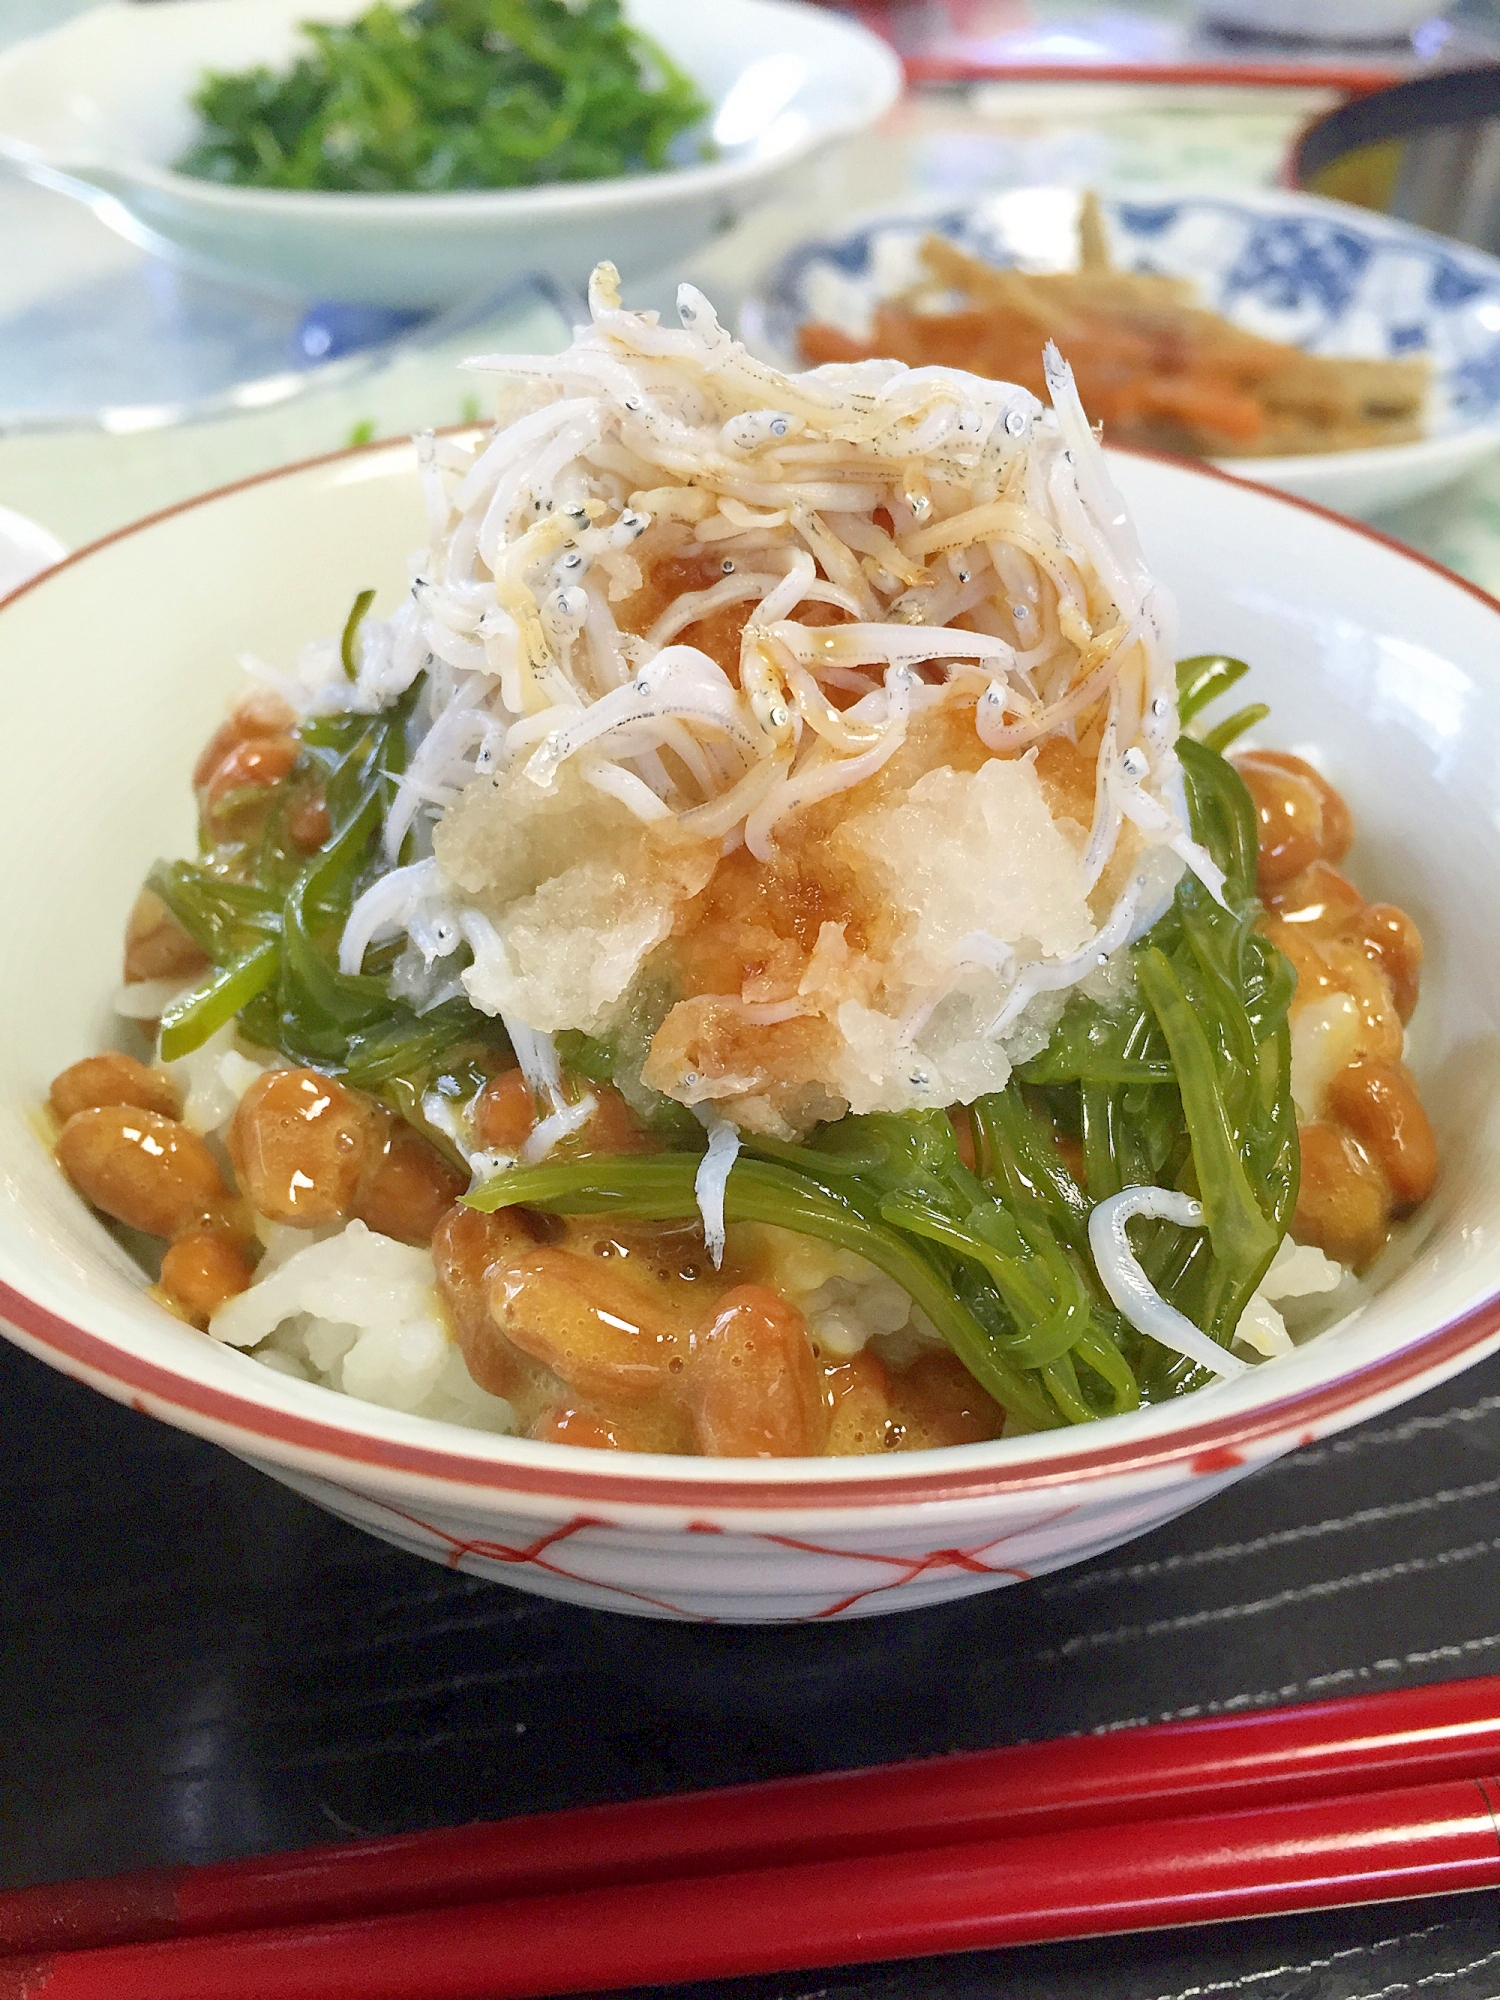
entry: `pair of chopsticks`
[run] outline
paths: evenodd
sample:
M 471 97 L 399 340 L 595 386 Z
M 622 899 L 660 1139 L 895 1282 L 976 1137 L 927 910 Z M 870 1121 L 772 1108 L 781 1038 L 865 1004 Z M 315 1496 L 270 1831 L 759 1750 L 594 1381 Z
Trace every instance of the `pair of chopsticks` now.
M 0 1893 L 0 2000 L 451 2000 L 501 2000 L 798 1969 L 1368 1902 L 1500 1885 L 1500 1677 L 1316 1704 L 526 1818 L 218 1865 Z

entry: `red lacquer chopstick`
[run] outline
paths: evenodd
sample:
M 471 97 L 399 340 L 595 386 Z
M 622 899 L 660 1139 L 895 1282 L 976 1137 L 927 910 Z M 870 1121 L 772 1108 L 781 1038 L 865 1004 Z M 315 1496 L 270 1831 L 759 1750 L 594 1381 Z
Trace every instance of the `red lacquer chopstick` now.
M 935 1759 L 336 1845 L 193 1869 L 165 1870 L 0 1893 L 0 1952 L 37 1952 L 328 1919 L 859 1855 L 1303 1800 L 1477 1775 L 1500 1768 L 1500 1676 Z
M 328 1919 L 868 1854 L 1294 1801 L 1479 1775 L 1500 1768 L 1500 1676 L 906 1763 L 335 1845 L 223 1864 L 0 1892 L 0 1952 L 39 1952 Z
M 1492 1779 L 1467 1780 L 1221 1815 L 1157 1820 L 749 1872 L 620 1886 L 317 1926 L 241 1932 L 0 1963 L 0 2000 L 351 2000 L 506 2000 L 924 1955 L 1483 1888 L 1500 1883 L 1500 1790 Z

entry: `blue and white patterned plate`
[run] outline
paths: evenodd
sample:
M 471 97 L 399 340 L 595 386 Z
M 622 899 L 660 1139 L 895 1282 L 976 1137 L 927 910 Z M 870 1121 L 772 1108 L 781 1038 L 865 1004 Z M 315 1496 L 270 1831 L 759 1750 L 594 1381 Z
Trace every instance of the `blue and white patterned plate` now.
M 1410 444 L 1286 458 L 1224 461 L 1240 475 L 1357 514 L 1369 514 L 1440 486 L 1500 447 L 1500 260 L 1366 210 L 1297 193 L 1268 190 L 1229 195 L 1143 186 L 1101 197 L 1115 261 L 1122 268 L 1192 278 L 1203 303 L 1251 331 L 1319 353 L 1369 357 L 1428 354 L 1434 371 L 1428 435 Z M 836 238 L 805 242 L 786 255 L 744 304 L 744 328 L 751 346 L 785 365 L 796 365 L 798 325 L 816 319 L 858 334 L 867 330 L 874 305 L 919 279 L 918 245 L 933 230 L 988 262 L 1037 270 L 1073 267 L 1079 195 L 1075 189 L 1031 187 L 1000 192 L 978 204 L 879 218 Z

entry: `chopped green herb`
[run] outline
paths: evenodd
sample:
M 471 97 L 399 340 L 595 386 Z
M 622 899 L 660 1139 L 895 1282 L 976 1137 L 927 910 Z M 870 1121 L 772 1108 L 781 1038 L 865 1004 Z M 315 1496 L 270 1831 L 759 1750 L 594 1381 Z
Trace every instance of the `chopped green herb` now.
M 1249 671 L 1247 663 L 1227 656 L 1201 655 L 1178 662 L 1177 671 L 1179 719 L 1184 729 L 1201 709 L 1224 694 Z
M 340 645 L 341 661 L 346 679 L 352 682 L 358 678 L 358 663 L 355 656 L 355 646 L 359 628 L 375 597 L 375 590 L 371 588 L 360 592 L 356 598 L 343 628 Z
M 373 193 L 519 187 L 562 181 L 584 181 L 666 168 L 673 163 L 673 146 L 703 120 L 709 107 L 694 83 L 653 41 L 627 23 L 616 0 L 422 0 L 405 10 L 381 0 L 347 25 L 303 23 L 311 49 L 281 73 L 265 67 L 204 75 L 192 101 L 202 123 L 198 139 L 176 162 L 177 171 L 208 180 L 270 188 Z
M 1236 711 L 1204 734 L 1202 740 L 1208 748 L 1221 753 L 1242 734 L 1257 725 L 1270 714 L 1269 706 L 1264 703 L 1254 703 Z

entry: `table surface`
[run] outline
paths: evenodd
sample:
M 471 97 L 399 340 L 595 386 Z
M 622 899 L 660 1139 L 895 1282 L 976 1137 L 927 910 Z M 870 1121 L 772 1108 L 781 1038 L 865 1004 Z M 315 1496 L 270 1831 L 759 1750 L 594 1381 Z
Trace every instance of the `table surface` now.
M 0 1488 L 0 1880 L 21 1883 L 425 1826 L 1477 1673 L 1500 1670 L 1500 1360 L 1390 1417 L 1282 1461 L 1160 1532 L 1083 1567 L 943 1609 L 842 1627 L 743 1631 L 663 1626 L 571 1609 L 421 1563 L 347 1529 L 220 1451 L 112 1405 L 4 1348 L 0 1392 L 7 1418 Z M 910 103 L 884 133 L 814 170 L 793 195 L 699 257 L 689 274 L 730 307 L 759 264 L 815 222 L 935 189 L 954 194 L 1027 179 L 1266 182 L 1316 95 L 1027 86 Z M 692 1990 L 726 2000 L 924 2000 L 928 1995 L 1184 2000 L 1242 1991 L 1258 2000 L 1494 2000 L 1500 1993 L 1500 1905 L 1488 1896 Z M 417 367 L 249 417 L 153 434 L 0 439 L 0 503 L 35 516 L 75 545 L 188 493 L 339 444 L 356 421 L 383 431 L 456 417 L 463 383 Z M 1383 524 L 1491 587 L 1500 586 L 1500 466 Z
M 114 1405 L 11 1349 L 0 1349 L 0 1398 L 9 1416 L 0 1487 L 0 1880 L 16 1882 L 231 1855 L 586 1803 L 1500 1671 L 1500 1358 L 1390 1416 L 1282 1460 L 1154 1534 L 1089 1564 L 944 1608 L 829 1627 L 735 1628 L 659 1624 L 562 1606 L 422 1562 L 357 1533 L 215 1448 Z M 1500 1990 L 1500 1904 L 1490 1894 L 1129 1939 L 695 1988 L 704 2000 L 920 2000 L 940 1994 L 1030 2000 L 1186 2000 L 1243 1989 L 1256 2000 L 1491 2000 Z

